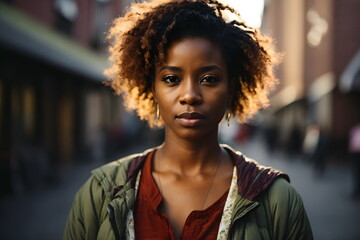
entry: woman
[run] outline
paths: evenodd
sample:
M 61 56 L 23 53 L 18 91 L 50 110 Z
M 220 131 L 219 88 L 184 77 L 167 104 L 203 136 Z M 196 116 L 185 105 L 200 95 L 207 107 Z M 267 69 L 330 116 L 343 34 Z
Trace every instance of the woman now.
M 225 12 L 236 12 L 214 0 L 182 0 L 176 1 L 163 0 L 133 5 L 125 17 L 116 19 L 110 31 L 112 67 L 105 73 L 111 78 L 109 85 L 118 93 L 123 94 L 127 107 L 135 109 L 140 118 L 148 121 L 150 126 L 165 126 L 165 139 L 162 145 L 139 154 L 129 156 L 94 170 L 91 177 L 76 195 L 64 234 L 64 239 L 263 239 L 312 239 L 311 229 L 300 197 L 288 182 L 288 177 L 279 171 L 261 166 L 225 145 L 220 145 L 218 139 L 218 125 L 224 116 L 227 122 L 231 116 L 243 122 L 267 103 L 267 93 L 276 82 L 271 69 L 275 63 L 275 54 L 271 52 L 269 40 L 240 21 L 225 22 Z

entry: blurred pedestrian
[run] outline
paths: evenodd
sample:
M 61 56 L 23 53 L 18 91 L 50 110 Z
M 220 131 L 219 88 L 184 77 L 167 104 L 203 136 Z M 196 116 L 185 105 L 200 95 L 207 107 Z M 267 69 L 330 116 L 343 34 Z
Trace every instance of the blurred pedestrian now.
M 279 132 L 279 128 L 278 123 L 275 118 L 272 114 L 268 112 L 264 112 L 264 114 L 263 114 L 265 119 L 264 121 L 264 125 L 262 126 L 263 132 L 263 134 L 265 141 L 268 153 L 270 154 L 274 153 L 276 149 L 278 144 Z
M 267 92 L 277 82 L 272 73 L 276 55 L 271 50 L 270 40 L 238 20 L 225 22 L 226 12 L 237 13 L 232 9 L 214 0 L 160 0 L 135 4 L 125 16 L 117 19 L 110 30 L 112 67 L 106 72 L 111 80 L 109 84 L 118 93 L 122 93 L 127 107 L 135 109 L 140 118 L 148 121 L 150 126 L 165 126 L 165 139 L 162 145 L 139 154 L 129 156 L 94 170 L 90 178 L 76 195 L 65 230 L 64 239 L 143 239 L 312 239 L 311 229 L 300 196 L 290 185 L 287 175 L 274 169 L 262 166 L 226 145 L 219 144 L 218 126 L 223 117 L 228 121 L 233 117 L 240 121 L 245 121 L 267 103 Z
M 313 164 L 316 176 L 321 176 L 325 173 L 327 159 L 329 151 L 329 138 L 324 129 L 318 124 L 312 124 L 307 128 L 304 139 L 303 146 L 303 151 L 306 159 L 312 164 Z
M 349 139 L 349 152 L 350 156 L 353 166 L 354 175 L 354 179 L 353 184 L 354 182 L 353 191 L 353 198 L 356 199 L 360 199 L 360 123 L 358 123 L 350 130 Z

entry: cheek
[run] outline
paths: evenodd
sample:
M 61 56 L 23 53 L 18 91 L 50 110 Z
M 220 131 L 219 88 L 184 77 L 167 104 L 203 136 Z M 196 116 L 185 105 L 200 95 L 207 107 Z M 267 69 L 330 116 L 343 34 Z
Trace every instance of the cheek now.
M 212 101 L 216 102 L 218 106 L 224 105 L 226 106 L 228 102 L 229 98 L 229 91 L 227 87 L 225 87 L 220 89 L 219 89 L 215 91 L 210 94 L 210 99 L 211 97 Z
M 164 95 L 164 91 L 160 84 L 156 82 L 155 82 L 153 86 L 153 90 L 152 88 L 153 93 L 156 103 L 160 104 L 162 101 Z
M 164 118 L 168 118 L 167 117 L 172 111 L 174 104 L 173 94 L 169 93 L 163 89 L 157 89 L 155 96 L 156 101 L 159 107 L 161 116 Z
M 168 107 L 174 101 L 173 98 L 173 94 L 170 92 L 163 89 L 157 89 L 157 90 L 154 95 L 157 102 L 160 106 L 161 107 Z
M 229 106 L 230 99 L 229 90 L 227 89 L 223 91 L 221 96 L 222 96 L 220 101 L 219 99 L 219 104 L 221 104 L 221 106 L 219 106 L 222 110 L 222 114 L 226 114 L 224 113 L 228 110 Z

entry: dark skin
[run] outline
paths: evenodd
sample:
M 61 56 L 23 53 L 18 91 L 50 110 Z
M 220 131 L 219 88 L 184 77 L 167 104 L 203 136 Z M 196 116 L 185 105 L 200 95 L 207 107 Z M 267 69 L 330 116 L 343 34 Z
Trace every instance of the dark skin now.
M 166 62 L 157 67 L 153 91 L 156 100 L 159 106 L 161 116 L 165 124 L 165 140 L 155 154 L 152 170 L 153 177 L 162 194 L 163 198 L 160 209 L 168 218 L 174 232 L 175 239 L 180 239 L 186 219 L 192 211 L 206 209 L 221 197 L 230 187 L 233 169 L 233 163 L 228 154 L 218 143 L 218 125 L 226 112 L 230 92 L 227 74 L 227 68 L 220 49 L 213 43 L 203 38 L 184 38 L 175 42 L 168 48 Z

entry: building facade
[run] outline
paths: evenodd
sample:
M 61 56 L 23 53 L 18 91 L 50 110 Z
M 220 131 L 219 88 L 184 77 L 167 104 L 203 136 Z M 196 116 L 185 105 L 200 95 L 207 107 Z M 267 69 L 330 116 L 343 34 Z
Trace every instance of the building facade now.
M 359 69 L 360 33 L 357 29 L 360 23 L 360 2 L 356 0 L 307 0 L 303 1 L 291 0 L 267 0 L 265 7 L 263 25 L 263 30 L 276 40 L 277 49 L 284 53 L 284 59 L 278 70 L 280 84 L 279 88 L 272 97 L 272 111 L 276 116 L 280 131 L 279 138 L 279 145 L 283 146 L 292 141 L 294 132 L 299 132 L 295 136 L 301 139 L 300 144 L 305 137 L 308 126 L 317 125 L 329 140 L 329 156 L 338 161 L 346 161 L 348 134 L 353 125 L 360 120 L 360 88 Z M 303 146 L 298 146 L 299 151 Z
M 82 161 L 105 160 L 115 156 L 130 140 L 123 137 L 128 133 L 124 129 L 125 115 L 121 105 L 121 99 L 102 83 L 106 80 L 102 72 L 107 66 L 105 34 L 113 18 L 121 15 L 125 6 L 129 5 L 131 1 L 99 0 L 2 0 L 0 4 L 0 131 L 0 193 L 23 191 L 47 179 L 53 178 L 59 166 L 72 164 Z

